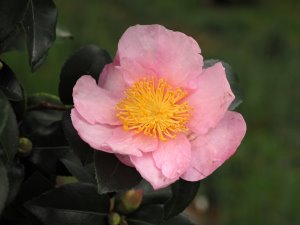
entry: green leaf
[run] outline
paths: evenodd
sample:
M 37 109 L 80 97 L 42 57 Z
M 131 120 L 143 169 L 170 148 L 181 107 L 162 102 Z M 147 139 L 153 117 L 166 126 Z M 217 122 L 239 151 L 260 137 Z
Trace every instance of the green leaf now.
M 189 182 L 181 179 L 171 185 L 172 191 L 172 196 L 164 205 L 164 217 L 167 219 L 171 218 L 177 215 L 185 209 L 190 203 L 193 200 L 197 193 L 199 188 L 200 182 Z
M 48 174 L 63 175 L 68 175 L 67 171 L 66 170 L 62 165 L 60 161 L 63 157 L 71 151 L 71 149 L 67 146 L 55 146 L 51 147 L 37 147 L 33 148 L 32 152 L 28 160 L 33 164 L 41 171 Z
M 162 206 L 158 205 L 146 205 L 148 206 L 141 207 L 137 212 L 130 215 L 126 218 L 126 221 L 131 225 L 195 225 L 195 224 L 188 220 L 185 216 L 181 215 L 179 215 L 173 218 L 168 220 L 164 220 L 163 215 L 163 210 Z
M 96 180 L 95 179 L 87 170 L 82 164 L 80 160 L 74 155 L 71 152 L 67 154 L 62 158 L 60 160 L 71 174 L 75 177 L 81 182 L 86 183 L 96 184 Z
M 1 135 L 6 124 L 6 123 L 10 109 L 9 111 L 9 103 L 6 97 L 0 89 L 0 137 Z
M 23 87 L 21 85 L 20 88 L 21 86 L 22 96 L 22 100 L 20 101 L 12 101 L 10 102 L 13 109 L 16 115 L 17 120 L 18 122 L 22 120 L 27 108 L 27 98 L 26 93 Z
M 126 219 L 127 222 L 131 225 L 156 225 L 161 224 L 164 222 L 163 217 L 163 208 L 159 205 L 147 205 L 149 206 L 144 206 L 142 207 L 137 211 L 131 215 L 129 215 Z
M 66 104 L 72 105 L 73 101 L 72 94 L 73 88 L 77 80 L 83 75 L 90 75 L 94 77 L 98 81 L 99 76 L 102 70 L 106 64 L 111 62 L 111 58 L 108 53 L 104 50 L 94 45 L 89 45 L 84 47 L 83 47 L 78 50 L 71 56 L 69 58 L 65 63 L 62 68 L 60 76 L 59 91 L 59 95 L 63 103 Z
M 41 93 L 28 97 L 28 109 L 24 116 L 23 120 L 20 127 L 21 136 L 26 137 L 32 141 L 34 147 L 66 146 L 67 145 L 62 128 L 61 122 L 63 115 L 64 111 L 64 107 L 56 96 L 52 95 Z
M 0 216 L 3 209 L 4 208 L 8 193 L 9 187 L 9 183 L 8 181 L 6 169 L 0 158 Z
M 110 203 L 108 195 L 100 195 L 97 193 L 97 189 L 94 185 L 78 183 L 74 184 L 69 184 L 52 190 L 26 203 L 25 207 L 41 221 L 45 225 L 61 224 L 63 220 L 63 225 L 83 225 L 81 224 L 96 225 L 106 224 L 108 211 Z
M 0 52 L 11 47 L 7 45 L 11 42 L 15 30 L 18 24 L 22 19 L 27 8 L 28 0 L 1 0 L 0 3 Z
M 138 172 L 134 168 L 127 166 L 122 163 L 116 158 L 114 154 L 107 153 L 97 150 L 96 149 L 94 154 L 95 160 L 96 176 L 98 184 L 98 189 L 99 193 L 103 193 L 119 191 L 124 191 L 132 188 L 140 182 L 142 178 Z
M 23 204 L 28 201 L 36 197 L 37 197 L 43 193 L 48 191 L 54 188 L 53 184 L 45 177 L 44 177 L 40 172 L 36 171 L 23 182 L 16 198 L 13 204 L 17 207 L 23 207 Z
M 94 153 L 94 149 L 93 149 L 86 143 L 81 139 L 72 124 L 70 116 L 70 111 L 66 111 L 63 117 L 62 125 L 63 123 L 63 130 L 67 140 L 74 152 L 78 157 L 81 161 L 83 165 L 89 164 L 93 161 Z
M 227 63 L 220 60 L 214 59 L 204 60 L 204 68 L 206 68 L 210 67 L 219 62 L 221 62 L 225 69 L 226 74 L 228 82 L 229 82 L 231 89 L 235 96 L 235 98 L 234 100 L 229 107 L 229 110 L 233 110 L 237 107 L 243 102 L 242 99 L 242 95 L 237 75 L 233 72 L 232 67 Z
M 3 156 L 6 163 L 11 162 L 14 158 L 18 150 L 19 136 L 18 123 L 17 125 L 16 117 L 12 108 L 8 102 L 7 106 L 8 104 L 7 118 L 3 128 L 2 127 L 2 132 L 0 132 L 0 148 L 2 147 L 3 152 L 4 156 Z M 1 123 L 0 126 L 1 128 Z
M 24 178 L 24 165 L 20 163 L 16 163 L 15 162 L 11 163 L 6 166 L 7 168 L 7 174 L 9 182 L 9 191 L 6 203 L 7 205 L 11 203 L 14 200 L 18 193 Z
M 23 99 L 23 95 L 21 86 L 17 79 L 15 74 L 14 73 L 9 67 L 9 66 L 4 63 L 4 62 L 0 60 L 0 88 L 9 100 L 16 101 L 20 101 Z
M 32 71 L 35 71 L 42 63 L 46 58 L 48 50 L 52 45 L 55 39 L 56 35 L 56 28 L 57 12 L 55 4 L 52 0 L 28 0 L 28 7 L 25 15 L 22 21 L 22 25 L 24 29 L 26 37 L 28 54 L 29 54 L 29 63 L 31 67 Z
M 142 205 L 157 204 L 164 204 L 166 201 L 170 199 L 172 195 L 171 190 L 167 189 L 162 189 L 154 191 L 145 194 L 142 201 Z

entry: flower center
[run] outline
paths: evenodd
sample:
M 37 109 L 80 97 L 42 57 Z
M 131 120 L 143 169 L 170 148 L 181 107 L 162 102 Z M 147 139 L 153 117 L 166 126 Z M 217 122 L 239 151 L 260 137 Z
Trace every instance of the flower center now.
M 187 95 L 187 93 L 179 88 L 174 88 L 167 84 L 164 79 L 159 79 L 158 82 L 153 79 L 147 79 L 145 78 L 140 81 L 136 82 L 133 86 L 125 91 L 125 98 L 120 101 L 116 106 L 116 110 L 118 111 L 117 116 L 122 122 L 124 129 L 128 131 L 132 129 L 136 134 L 143 133 L 148 136 L 157 137 L 166 142 L 167 138 L 175 138 L 177 133 L 182 132 L 187 132 L 188 130 L 187 124 L 191 116 L 190 111 L 192 109 L 184 99 Z

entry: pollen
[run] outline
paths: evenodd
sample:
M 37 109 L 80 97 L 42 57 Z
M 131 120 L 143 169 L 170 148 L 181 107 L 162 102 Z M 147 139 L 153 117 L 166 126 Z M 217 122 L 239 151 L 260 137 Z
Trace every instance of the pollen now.
M 116 106 L 117 116 L 123 124 L 123 128 L 127 131 L 132 131 L 137 134 L 143 133 L 145 135 L 157 138 L 163 141 L 166 141 L 170 138 L 175 138 L 179 132 L 187 133 L 188 129 L 187 125 L 191 116 L 190 112 L 192 109 L 185 99 L 188 93 L 177 87 L 172 87 L 163 79 L 155 80 L 154 78 L 148 79 L 145 78 L 139 81 L 138 81 L 125 91 L 125 97 Z

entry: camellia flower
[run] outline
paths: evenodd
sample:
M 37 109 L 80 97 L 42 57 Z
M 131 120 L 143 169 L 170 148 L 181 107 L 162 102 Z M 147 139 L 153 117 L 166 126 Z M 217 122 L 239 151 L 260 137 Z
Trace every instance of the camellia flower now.
M 246 125 L 242 116 L 236 112 L 228 111 L 229 106 L 235 97 L 226 78 L 225 70 L 221 63 L 217 63 L 208 68 L 203 68 L 203 60 L 199 46 L 194 39 L 182 33 L 169 30 L 159 25 L 137 25 L 129 28 L 120 39 L 117 53 L 113 62 L 105 66 L 97 83 L 91 76 L 85 75 L 78 80 L 73 90 L 74 108 L 71 113 L 72 123 L 82 139 L 95 149 L 114 154 L 126 165 L 135 167 L 142 177 L 151 183 L 154 189 L 165 187 L 181 178 L 188 181 L 198 181 L 208 176 L 235 152 L 246 132 Z

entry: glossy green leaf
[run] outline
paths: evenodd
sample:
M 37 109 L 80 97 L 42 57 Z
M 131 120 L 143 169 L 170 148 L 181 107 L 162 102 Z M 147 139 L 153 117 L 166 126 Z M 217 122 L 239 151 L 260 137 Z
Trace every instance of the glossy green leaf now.
M 8 193 L 9 187 L 9 183 L 8 181 L 6 169 L 0 158 L 0 215 L 5 205 Z
M 72 55 L 68 59 L 63 66 L 60 76 L 59 91 L 59 95 L 63 103 L 71 105 L 73 104 L 72 91 L 75 84 L 78 79 L 83 75 L 90 75 L 94 77 L 98 81 L 99 76 L 102 70 L 106 64 L 111 62 L 111 58 L 108 53 L 104 50 L 94 45 L 89 45 L 84 47 L 83 47 L 78 50 Z
M 197 193 L 199 188 L 200 182 L 189 182 L 181 179 L 171 185 L 172 191 L 172 196 L 164 205 L 164 215 L 166 219 L 167 219 L 171 218 L 177 215 L 185 209 L 190 203 L 193 200 Z
M 101 151 L 95 150 L 95 155 L 94 153 L 95 160 L 96 176 L 98 184 L 98 189 L 99 193 L 103 193 L 127 190 L 137 185 L 142 179 L 140 175 L 134 168 L 127 166 L 122 163 L 112 154 L 106 153 Z
M 61 224 L 63 220 L 63 225 L 80 225 L 84 224 L 93 225 L 106 224 L 108 211 L 109 211 L 109 197 L 106 195 L 98 195 L 96 186 L 88 184 L 77 183 L 73 184 L 65 185 L 59 188 L 54 189 L 26 203 L 25 207 L 41 221 L 45 225 Z
M 64 107 L 56 96 L 52 95 L 41 93 L 28 97 L 28 108 L 25 114 L 22 122 L 20 128 L 21 135 L 30 139 L 35 147 L 65 146 L 67 145 L 64 135 L 61 122 L 63 115 L 64 111 Z
M 0 88 L 9 100 L 16 101 L 21 101 L 23 97 L 23 95 L 20 83 L 18 81 L 15 74 L 14 73 L 9 67 L 9 66 L 4 63 L 4 62 L 0 60 Z
M 0 89 L 0 137 L 1 135 L 6 124 L 6 123 L 10 109 L 9 111 L 9 103 L 6 97 Z
M 195 225 L 195 224 L 188 220 L 185 216 L 181 215 L 179 215 L 173 218 L 168 220 L 164 220 L 163 215 L 163 210 L 162 206 L 158 205 L 146 205 L 148 206 L 141 207 L 137 212 L 130 215 L 126 218 L 126 221 L 131 225 Z
M 67 154 L 62 158 L 60 160 L 71 174 L 75 177 L 81 182 L 85 183 L 89 183 L 96 184 L 96 180 L 95 179 L 82 164 L 80 160 L 72 154 L 74 153 L 72 152 L 71 152 Z
M 163 204 L 172 197 L 172 193 L 170 189 L 159 189 L 161 190 L 157 190 L 150 192 L 146 193 L 144 196 L 142 201 L 142 205 L 157 204 Z
M 229 110 L 233 110 L 237 107 L 243 102 L 242 99 L 242 95 L 237 75 L 233 72 L 232 67 L 227 63 L 220 60 L 214 59 L 204 60 L 204 68 L 210 67 L 214 65 L 215 63 L 220 62 L 221 62 L 225 69 L 226 74 L 228 82 L 229 82 L 231 89 L 235 96 L 235 98 L 234 100 L 229 107 Z
M 88 164 L 92 162 L 94 158 L 94 150 L 86 143 L 81 139 L 72 124 L 70 116 L 70 111 L 68 111 L 64 113 L 62 125 L 63 123 L 63 130 L 67 140 L 69 144 L 82 163 L 84 165 Z
M 19 131 L 18 126 L 14 112 L 9 103 L 8 105 L 7 118 L 1 133 L 0 134 L 0 147 L 2 148 L 3 152 L 3 158 L 6 163 L 11 162 L 14 158 L 18 150 L 19 136 Z
M 17 196 L 15 201 L 15 205 L 18 207 L 23 207 L 23 204 L 28 201 L 39 196 L 40 195 L 54 188 L 54 185 L 44 176 L 38 171 L 35 171 L 32 175 L 23 182 Z
M 9 204 L 14 200 L 18 193 L 22 183 L 24 179 L 24 164 L 14 162 L 7 165 L 6 164 L 7 170 L 7 175 L 9 183 L 9 190 L 6 204 Z
M 22 120 L 27 108 L 27 98 L 26 93 L 23 87 L 21 85 L 22 99 L 21 101 L 12 101 L 10 102 L 12 107 L 14 111 L 18 122 Z
M 57 13 L 55 3 L 51 0 L 29 0 L 28 7 L 22 22 L 23 27 L 25 31 L 27 44 L 27 48 L 29 56 L 29 63 L 33 72 L 36 70 L 46 58 L 48 50 L 52 45 L 55 39 L 56 35 L 56 27 Z
M 41 171 L 48 174 L 59 175 L 68 175 L 68 171 L 62 166 L 60 159 L 61 159 L 72 150 L 67 146 L 53 146 L 51 147 L 37 147 L 33 148 L 32 152 L 28 159 L 32 164 L 33 164 Z
M 18 28 L 18 24 L 22 19 L 27 8 L 28 2 L 28 0 L 1 0 L 0 3 L 0 53 L 14 47 L 12 43 L 16 37 L 15 36 L 17 32 L 16 31 Z

